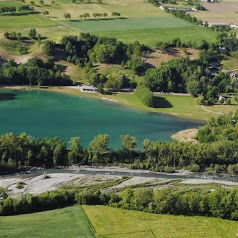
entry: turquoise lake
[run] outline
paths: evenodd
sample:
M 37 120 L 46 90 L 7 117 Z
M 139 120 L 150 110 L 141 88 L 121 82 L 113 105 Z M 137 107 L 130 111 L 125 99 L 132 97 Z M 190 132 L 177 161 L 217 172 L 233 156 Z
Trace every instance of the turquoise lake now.
M 71 137 L 79 136 L 81 139 L 81 144 L 86 147 L 95 136 L 101 133 L 107 133 L 110 137 L 110 146 L 114 148 L 121 147 L 121 141 L 120 136 L 127 134 L 137 137 L 138 147 L 142 149 L 142 143 L 145 138 L 155 141 L 161 141 L 166 142 L 171 141 L 170 136 L 178 131 L 190 128 L 195 128 L 201 126 L 201 122 L 182 119 L 175 117 L 157 113 L 146 112 L 103 100 L 98 100 L 66 95 L 39 90 L 24 90 L 0 89 L 0 134 L 4 134 L 10 132 L 17 134 L 24 132 L 36 138 L 52 137 L 57 136 L 68 142 Z

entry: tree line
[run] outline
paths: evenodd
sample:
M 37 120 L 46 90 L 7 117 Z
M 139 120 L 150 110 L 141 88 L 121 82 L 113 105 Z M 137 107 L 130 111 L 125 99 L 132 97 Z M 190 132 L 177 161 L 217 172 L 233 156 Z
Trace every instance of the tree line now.
M 127 188 L 118 194 L 112 193 L 108 194 L 102 193 L 97 190 L 93 191 L 87 190 L 82 191 L 72 190 L 58 190 L 45 192 L 37 196 L 33 196 L 30 194 L 23 194 L 14 199 L 15 198 L 8 197 L 6 189 L 0 188 L 0 211 L 0 215 L 12 215 L 43 211 L 58 208 L 76 203 L 86 205 L 103 205 L 121 208 L 129 210 L 136 210 L 153 213 L 162 214 L 187 215 L 199 215 L 234 220 L 238 220 L 238 192 L 237 188 L 229 189 L 221 188 L 217 188 L 213 191 L 205 188 L 199 188 L 187 190 L 178 189 L 174 190 L 168 188 L 164 189 L 155 190 L 148 188 L 143 188 L 135 189 Z
M 0 7 L 0 14 L 10 14 L 18 12 L 29 12 L 33 11 L 33 8 L 26 5 L 22 5 L 18 7 L 12 6 L 8 6 Z
M 212 131 L 216 132 L 209 124 L 199 129 L 198 136 L 199 143 L 195 144 L 191 143 L 183 143 L 175 142 L 171 143 L 155 142 L 148 139 L 143 140 L 143 150 L 137 150 L 137 141 L 135 137 L 128 135 L 121 136 L 122 148 L 113 149 L 109 147 L 110 137 L 106 134 L 99 134 L 92 139 L 87 148 L 81 146 L 79 137 L 74 137 L 70 139 L 69 146 L 59 137 L 39 139 L 35 139 L 23 132 L 17 136 L 11 133 L 0 136 L 0 161 L 2 172 L 8 168 L 12 170 L 22 168 L 26 166 L 41 166 L 46 167 L 63 166 L 71 164 L 91 165 L 126 164 L 133 169 L 145 169 L 158 172 L 173 172 L 177 169 L 187 169 L 195 172 L 204 171 L 216 173 L 229 173 L 233 175 L 238 174 L 238 150 L 237 121 L 233 128 L 226 126 L 228 131 L 222 134 L 226 135 L 222 137 L 217 132 L 217 139 L 207 141 L 211 136 L 206 131 Z

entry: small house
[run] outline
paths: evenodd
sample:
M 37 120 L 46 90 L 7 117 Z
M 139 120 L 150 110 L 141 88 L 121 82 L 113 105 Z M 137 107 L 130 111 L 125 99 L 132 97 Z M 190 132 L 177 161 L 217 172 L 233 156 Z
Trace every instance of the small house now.
M 79 87 L 82 93 L 83 92 L 96 92 L 97 91 L 97 87 L 96 87 L 92 85 L 82 85 L 84 86 L 79 86 Z

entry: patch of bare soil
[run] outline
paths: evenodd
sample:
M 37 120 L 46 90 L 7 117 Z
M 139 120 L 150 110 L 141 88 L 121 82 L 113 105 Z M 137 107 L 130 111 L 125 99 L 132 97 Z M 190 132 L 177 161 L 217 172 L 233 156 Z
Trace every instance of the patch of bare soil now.
M 79 68 L 76 64 L 75 66 L 74 64 L 64 60 L 60 60 L 56 62 L 56 65 L 58 65 L 64 74 L 68 75 L 75 81 L 79 80 L 80 76 Z
M 184 57 L 188 56 L 191 60 L 196 59 L 197 59 L 199 54 L 199 50 L 193 49 L 189 49 L 191 48 L 186 49 L 187 53 L 185 51 L 183 48 L 171 48 L 164 53 L 160 52 L 162 51 L 157 50 L 151 53 L 146 56 L 146 63 L 147 63 L 155 67 L 159 67 L 160 66 L 162 62 L 166 62 L 173 59 L 177 58 Z
M 182 142 L 188 142 L 197 143 L 197 140 L 195 139 L 198 131 L 198 129 L 186 129 L 188 130 L 184 130 L 180 131 L 177 133 L 171 136 L 172 139 Z
M 8 61 L 10 59 L 14 59 L 15 62 L 19 64 L 22 63 L 26 63 L 28 60 L 29 59 L 33 57 L 34 56 L 28 55 L 20 55 L 22 56 L 11 55 L 2 47 L 0 45 L 0 55 L 2 60 L 4 61 Z

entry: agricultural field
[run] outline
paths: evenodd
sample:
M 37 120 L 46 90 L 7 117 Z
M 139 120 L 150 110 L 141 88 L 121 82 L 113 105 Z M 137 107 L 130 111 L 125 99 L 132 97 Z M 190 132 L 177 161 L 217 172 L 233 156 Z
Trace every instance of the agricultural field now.
M 72 34 L 76 35 L 82 32 L 89 32 L 93 34 L 105 36 L 113 36 L 127 43 L 133 42 L 136 40 L 151 47 L 155 47 L 156 42 L 160 40 L 171 40 L 176 37 L 180 37 L 184 41 L 194 41 L 198 43 L 205 39 L 210 42 L 214 42 L 216 38 L 217 33 L 211 31 L 194 25 L 183 20 L 177 18 L 142 0 L 132 0 L 128 1 L 124 0 L 121 1 L 117 0 L 112 1 L 104 0 L 99 4 L 93 1 L 89 4 L 81 4 L 76 0 L 76 4 L 71 1 L 61 0 L 56 0 L 54 4 L 49 0 L 45 0 L 42 6 L 36 0 L 34 9 L 41 14 L 31 14 L 20 16 L 0 16 L 0 33 L 7 31 L 26 31 L 30 28 L 35 27 L 40 34 L 58 42 L 62 36 Z M 95 18 L 91 16 L 95 12 L 109 15 L 104 18 Z M 80 14 L 89 13 L 91 18 L 85 19 L 81 19 Z M 118 18 L 112 17 L 112 11 L 118 12 L 122 15 Z M 64 13 L 69 13 L 72 17 L 67 20 L 64 19 Z M 42 14 L 46 11 L 50 12 L 46 17 Z M 30 4 L 30 0 L 26 0 L 26 4 Z
M 170 238 L 204 238 L 227 238 L 236 237 L 238 229 L 237 222 L 233 221 L 219 219 L 215 218 L 179 216 L 169 215 L 159 215 L 136 211 L 129 211 L 121 209 L 102 206 L 74 206 L 49 211 L 15 216 L 0 217 L 0 226 L 1 232 L 0 237 L 16 238 L 30 238 L 34 237 L 38 238 L 49 237 L 61 238 L 59 237 L 76 238 L 119 238 L 123 237 L 128 238 L 158 238 L 163 237 Z
M 237 222 L 214 218 L 181 216 L 163 215 L 158 215 L 135 211 L 131 211 L 115 208 L 99 206 L 83 206 L 83 207 L 91 222 L 96 232 L 96 238 L 122 238 L 120 237 L 128 238 L 160 238 L 164 237 L 169 238 L 204 238 L 202 237 L 211 238 L 227 238 L 236 237 L 238 230 L 238 226 Z
M 157 42 L 160 41 L 170 41 L 175 38 L 178 37 L 182 40 L 180 41 L 186 41 L 186 42 L 190 41 L 199 43 L 203 40 L 207 40 L 209 42 L 215 42 L 216 40 L 217 33 L 207 29 L 196 26 L 191 25 L 191 26 L 183 28 L 174 28 L 174 27 L 164 29 L 158 28 L 139 30 L 118 31 L 110 32 L 105 32 L 99 33 L 95 32 L 94 34 L 104 36 L 111 36 L 112 34 L 116 37 L 122 41 L 130 43 L 134 42 L 136 38 L 137 39 L 142 43 L 151 47 L 154 48 Z
M 202 3 L 202 5 L 208 10 L 206 11 L 201 11 L 190 13 L 194 16 L 204 21 L 208 21 L 210 23 L 225 23 L 238 25 L 238 2 L 235 0 L 228 0 L 220 3 Z
M 39 238 L 51 237 L 60 238 L 77 238 L 75 237 L 82 238 L 93 238 L 95 237 L 92 232 L 84 212 L 79 206 L 74 206 L 61 209 L 37 213 L 23 215 L 3 217 L 0 217 L 0 231 L 1 229 L 0 237 L 17 238 L 30 238 L 34 237 Z

